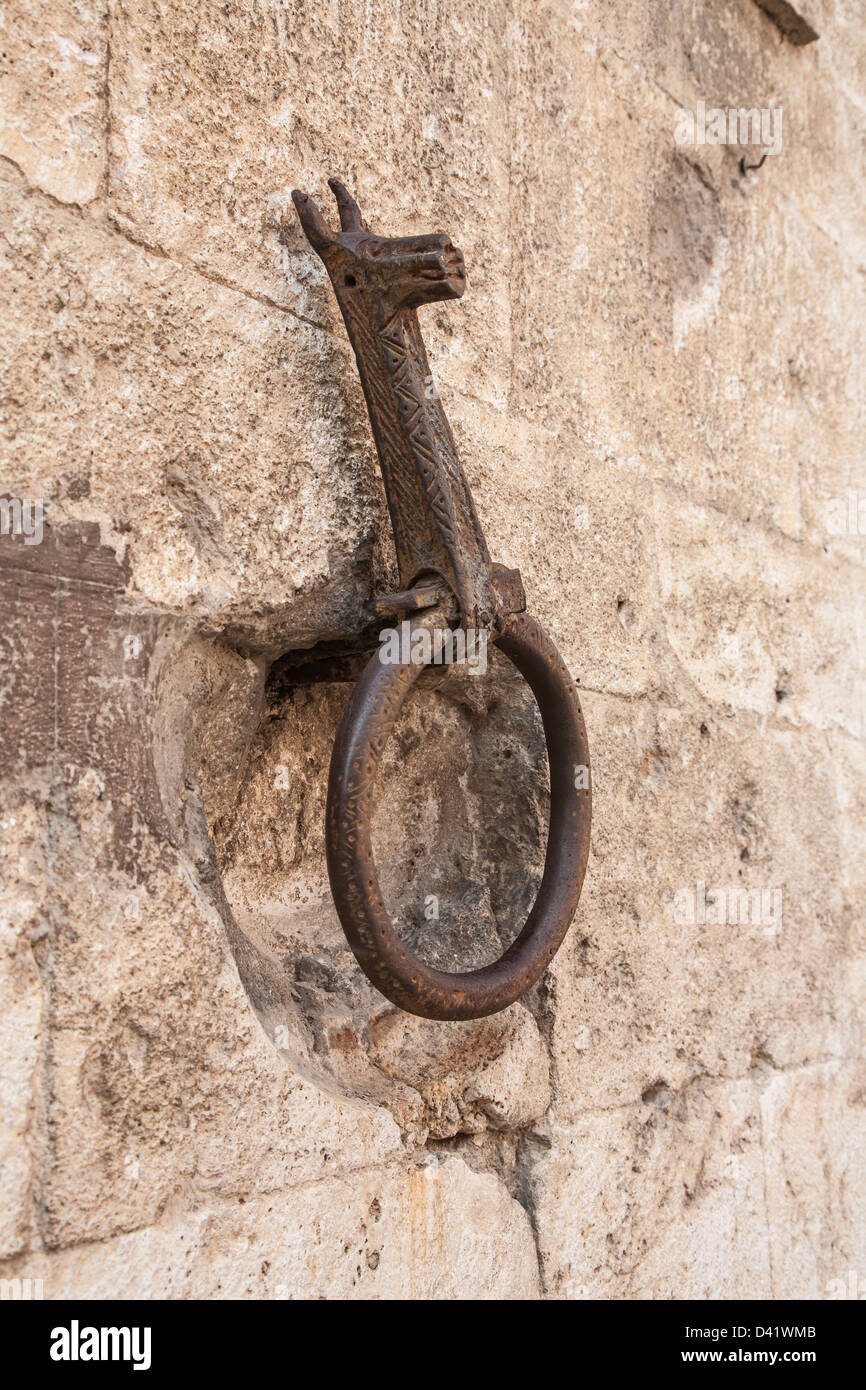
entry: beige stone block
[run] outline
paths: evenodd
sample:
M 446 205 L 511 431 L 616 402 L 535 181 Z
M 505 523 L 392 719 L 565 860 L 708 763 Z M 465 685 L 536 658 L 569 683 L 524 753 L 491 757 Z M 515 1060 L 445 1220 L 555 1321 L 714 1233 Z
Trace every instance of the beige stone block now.
M 0 1042 L 0 1259 L 25 1248 L 32 1230 L 31 1204 L 36 1176 L 33 1131 L 44 1045 L 44 996 L 36 955 L 46 931 L 46 903 L 43 865 L 45 820 L 35 800 L 4 796 L 0 820 L 0 1016 L 3 1023 Z
M 636 460 L 613 459 L 590 447 L 577 430 L 555 428 L 484 410 L 461 396 L 450 408 L 456 435 L 472 481 L 492 555 L 501 562 L 521 569 L 529 610 L 548 630 L 581 689 L 606 690 L 631 697 L 658 687 L 666 657 L 656 579 L 650 493 Z
M 866 748 L 862 742 L 843 735 L 833 734 L 830 740 L 829 751 L 834 773 L 843 852 L 842 885 L 848 911 L 853 948 L 862 950 L 866 943 L 866 923 L 863 919 L 862 905 L 866 898 L 866 778 Z
M 764 1076 L 760 1096 L 766 1175 L 767 1212 L 774 1297 L 781 1299 L 863 1297 L 866 1254 L 862 1217 L 866 1195 L 866 1075 L 861 1064 L 846 1066 L 835 1063 L 792 1073 Z
M 659 486 L 654 497 L 661 591 L 666 617 L 666 631 L 673 650 L 701 695 L 723 708 L 749 710 L 765 719 L 775 715 L 797 726 L 843 729 L 858 737 L 863 735 L 864 673 L 861 643 L 866 615 L 861 569 L 843 562 L 829 563 L 809 550 L 754 527 L 743 526 L 718 511 L 698 506 Z
M 462 374 L 474 373 L 477 394 L 500 400 L 507 390 L 508 294 L 499 272 L 508 259 L 508 137 L 510 98 L 505 51 L 506 16 L 500 5 L 483 0 L 439 5 L 433 23 L 426 4 L 415 2 L 379 11 L 344 0 L 329 9 L 299 0 L 271 11 L 244 4 L 233 12 L 210 0 L 186 15 L 172 11 L 158 17 L 126 6 L 114 18 L 110 206 L 136 237 L 225 281 L 272 299 L 343 334 L 324 272 L 297 225 L 289 194 L 294 186 L 319 197 L 335 213 L 325 180 L 334 174 L 350 185 L 373 229 L 392 235 L 440 230 L 452 234 L 465 253 L 473 288 L 465 304 L 425 315 Z M 279 220 L 288 211 L 291 229 L 286 245 L 280 241 Z
M 45 1298 L 92 1298 L 415 1299 L 530 1299 L 538 1297 L 538 1264 L 529 1216 L 492 1175 L 472 1172 L 460 1159 L 447 1157 L 418 1165 L 361 1170 L 343 1179 L 336 1178 L 262 1196 L 225 1201 L 203 1200 L 190 1208 L 174 1204 L 156 1225 L 105 1242 L 48 1256 L 35 1254 L 8 1266 L 19 1277 L 42 1278 Z
M 96 198 L 104 185 L 106 154 L 106 121 L 107 18 L 104 6 L 96 0 L 62 0 L 47 7 L 36 0 L 22 0 L 6 10 L 0 30 L 3 52 L 0 67 L 0 155 L 14 163 L 28 181 L 63 203 L 83 205 Z
M 797 99 L 785 104 L 779 74 L 796 83 L 795 55 L 768 49 L 759 12 L 733 15 L 728 6 L 701 4 L 665 17 L 535 6 L 514 49 L 521 83 L 539 91 L 537 118 L 515 132 L 515 275 L 513 408 L 554 421 L 573 415 L 580 436 L 621 461 L 635 458 L 648 476 L 671 478 L 691 493 L 738 515 L 798 535 L 802 531 L 800 474 L 852 465 L 862 433 L 862 350 L 857 305 L 863 300 L 857 236 L 823 224 L 824 209 L 848 205 L 861 180 L 857 114 L 837 109 L 833 82 L 815 80 L 806 118 Z M 782 126 L 783 146 L 758 172 L 743 175 L 738 163 L 751 149 L 738 145 L 677 146 L 675 135 L 678 110 L 694 110 L 698 100 L 724 107 L 783 107 L 783 116 L 807 122 L 802 130 Z M 803 205 L 798 204 L 800 155 L 827 140 L 826 157 L 809 159 L 810 177 L 825 178 Z M 826 362 L 834 387 L 817 393 L 808 385 L 816 361 Z M 550 170 L 542 152 L 556 140 L 576 153 Z M 837 171 L 843 188 L 827 188 L 824 172 Z M 562 62 L 548 58 L 551 32 Z
M 356 383 L 354 421 L 347 417 L 348 350 L 330 335 L 131 245 L 122 238 L 7 187 L 4 273 L 14 312 L 3 321 L 3 350 L 10 377 L 3 423 L 5 481 L 21 495 L 46 499 L 53 523 L 79 515 L 99 522 L 103 538 L 130 567 L 133 590 L 140 602 L 243 626 L 263 613 L 287 610 L 291 601 L 333 588 L 333 600 L 321 626 L 345 623 L 355 583 L 367 584 L 373 528 L 384 523 L 384 496 L 372 469 L 372 449 Z M 311 620 L 302 603 L 293 618 L 302 628 Z M 352 576 L 363 552 L 365 577 Z
M 838 0 L 833 5 L 822 4 L 818 27 L 822 41 L 815 51 L 820 65 L 828 68 L 839 85 L 850 91 L 862 90 L 862 85 L 866 71 L 866 42 L 862 30 L 862 12 L 856 0 Z
M 658 1083 L 676 1090 L 701 1073 L 732 1078 L 746 1074 L 757 1056 L 769 1056 L 781 1067 L 847 1055 L 859 1046 L 863 984 L 846 908 L 845 879 L 862 848 L 843 838 L 833 762 L 820 735 L 807 740 L 784 725 L 766 729 L 745 716 L 733 720 L 699 705 L 680 708 L 642 705 L 591 695 L 584 703 L 593 756 L 593 838 L 586 883 L 571 932 L 551 969 L 556 1115 L 627 1103 Z
M 1 697 L 9 795 L 3 809 L 0 1004 L 3 1025 L 1 1275 L 43 1279 L 47 1297 L 525 1298 L 549 1297 L 826 1297 L 863 1279 L 863 869 L 864 547 L 858 525 L 831 526 L 830 505 L 864 497 L 863 17 L 855 0 L 821 1 L 819 43 L 796 50 L 750 0 L 642 6 L 562 0 L 251 5 L 16 7 L 4 24 L 3 324 L 0 490 L 47 501 L 46 541 L 32 550 L 4 533 Z M 329 200 L 326 175 L 343 176 L 377 231 L 449 231 L 468 258 L 466 299 L 422 313 L 429 354 L 495 559 L 522 569 L 530 603 L 581 684 L 593 762 L 595 817 L 588 878 L 572 931 L 541 985 L 501 1016 L 452 1026 L 395 1011 L 364 979 L 341 932 L 326 884 L 323 825 L 328 760 L 349 685 L 302 684 L 269 657 L 359 632 L 371 590 L 394 586 L 394 552 L 361 390 L 329 286 L 288 204 L 293 185 Z M 386 899 L 405 941 L 449 970 L 498 956 L 530 909 L 542 865 L 548 786 L 538 713 L 502 658 L 487 683 L 429 680 L 410 703 L 382 761 L 374 839 Z M 675 123 L 698 102 L 783 108 L 783 147 L 757 170 L 741 168 L 745 145 L 679 147 Z
M 399 1150 L 399 1132 L 387 1111 L 344 1101 L 295 1075 L 256 1019 L 212 910 L 189 894 L 180 871 L 138 886 L 135 914 L 127 921 L 128 899 L 116 900 L 117 918 L 111 921 L 105 884 L 89 887 L 90 907 L 70 892 L 59 903 L 67 927 L 58 940 L 53 1053 L 47 1076 L 46 1125 L 41 1142 L 48 1146 L 43 1179 L 44 1237 L 51 1247 L 98 1239 L 152 1223 L 175 1193 L 251 1195 L 317 1179 L 324 1175 L 375 1163 Z
M 748 1081 L 725 1083 L 701 1076 L 681 1091 L 656 1088 L 637 1104 L 589 1114 L 573 1125 L 550 1130 L 550 1148 L 538 1154 L 532 1171 L 531 1188 L 544 1287 L 548 1297 L 571 1299 L 770 1298 L 771 1292 L 770 1254 L 766 1218 L 760 1112 L 753 1086 Z

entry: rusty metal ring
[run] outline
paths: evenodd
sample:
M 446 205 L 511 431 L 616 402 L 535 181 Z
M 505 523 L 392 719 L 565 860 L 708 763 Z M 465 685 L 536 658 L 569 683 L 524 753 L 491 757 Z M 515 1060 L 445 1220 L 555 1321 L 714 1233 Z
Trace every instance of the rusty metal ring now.
M 524 613 L 508 616 L 496 641 L 532 688 L 543 722 L 550 775 L 550 815 L 544 871 L 537 897 L 520 935 L 495 963 L 464 973 L 448 973 L 426 964 L 400 941 L 382 899 L 371 844 L 374 783 L 379 761 L 408 693 L 425 667 L 416 663 L 385 665 L 374 655 L 368 663 L 348 703 L 334 744 L 329 777 L 326 832 L 328 873 L 340 921 L 359 964 L 372 983 L 395 1004 L 409 1012 L 432 1019 L 455 1020 L 484 1017 L 510 1005 L 538 980 L 561 944 L 576 910 L 588 858 L 591 805 L 588 744 L 577 690 L 560 655 L 538 622 Z

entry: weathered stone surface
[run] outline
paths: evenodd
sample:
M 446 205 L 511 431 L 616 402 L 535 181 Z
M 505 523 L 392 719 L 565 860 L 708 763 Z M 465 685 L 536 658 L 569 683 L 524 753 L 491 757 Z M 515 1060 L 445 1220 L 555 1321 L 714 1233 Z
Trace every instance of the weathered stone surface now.
M 556 1004 L 554 1012 L 555 1110 L 560 1115 L 635 1102 L 647 1087 L 682 1088 L 697 1074 L 734 1077 L 747 1073 L 756 1056 L 770 1055 L 779 1066 L 803 1065 L 854 1053 L 861 1043 L 855 949 L 847 919 L 840 826 L 850 809 L 839 807 L 836 775 L 821 737 L 807 741 L 780 721 L 760 733 L 754 720 L 727 716 L 703 705 L 639 710 L 604 696 L 587 700 L 587 718 L 596 735 L 593 847 L 579 917 L 551 972 Z M 708 902 L 700 922 L 699 894 Z
M 44 930 L 39 920 L 45 906 L 45 874 L 40 852 L 43 843 L 44 823 L 33 800 L 20 797 L 5 799 L 0 820 L 2 835 L 2 869 L 0 878 L 0 998 L 3 1026 L 0 1038 L 0 1186 L 4 1198 L 0 1214 L 0 1259 L 24 1249 L 32 1236 L 30 1207 L 34 1142 L 34 1116 L 43 1045 L 42 1026 L 43 998 L 32 949 Z
M 660 1087 L 650 1089 L 637 1104 L 594 1113 L 569 1128 L 553 1128 L 533 1168 L 533 1192 L 543 1278 L 548 1294 L 562 1298 L 764 1298 L 772 1296 L 770 1251 L 766 1217 L 760 1111 L 754 1085 L 748 1080 L 725 1084 L 700 1076 L 681 1091 Z
M 778 1298 L 826 1298 L 851 1297 L 852 1282 L 857 1296 L 862 1297 L 862 1272 L 866 1264 L 866 1243 L 860 1218 L 866 1199 L 866 1077 L 862 1065 L 853 1068 L 832 1064 L 789 1074 L 764 1074 L 759 1086 L 766 1173 L 766 1196 L 774 1295 Z
M 81 516 L 99 519 L 103 537 L 131 567 L 134 596 L 142 603 L 230 625 L 256 614 L 263 633 L 269 621 L 306 626 L 303 600 L 287 621 L 291 595 L 308 595 L 312 618 L 316 589 L 337 579 L 331 613 L 336 629 L 353 609 L 352 565 L 372 548 L 370 504 L 348 480 L 349 461 L 370 450 L 366 440 L 351 443 L 345 428 L 345 406 L 337 386 L 323 383 L 335 362 L 347 374 L 348 351 L 328 334 L 143 251 L 103 228 L 55 209 L 6 185 L 5 275 L 15 314 L 6 321 L 4 352 L 9 377 L 3 422 L 11 466 L 4 477 L 17 496 L 45 498 L 54 521 Z M 326 467 L 333 481 L 326 494 L 315 481 Z
M 25 0 L 6 11 L 2 23 L 2 57 L 0 61 L 0 156 L 14 163 L 27 180 L 63 203 L 83 205 L 94 199 L 103 188 L 106 162 L 106 86 L 108 18 L 103 0 L 59 0 L 48 9 L 36 0 Z
M 597 453 L 674 483 L 746 521 L 762 520 L 791 534 L 800 533 L 800 476 L 861 460 L 863 392 L 850 388 L 862 379 L 863 327 L 861 264 L 866 224 L 844 171 L 862 161 L 862 116 L 855 103 L 845 102 L 831 76 L 815 73 L 803 85 L 797 54 L 767 43 L 766 22 L 757 10 L 732 17 L 721 6 L 694 3 L 683 33 L 642 7 L 594 6 L 592 17 L 552 3 L 527 10 L 516 50 L 519 78 L 543 102 L 544 117 L 516 131 L 520 197 L 515 199 L 516 272 L 521 286 L 515 305 L 513 398 L 523 417 L 541 411 L 551 429 L 574 418 L 581 462 Z M 738 164 L 747 147 L 674 144 L 678 111 L 695 111 L 697 101 L 725 108 L 783 108 L 782 147 L 758 172 L 743 174 Z M 556 244 L 559 270 L 552 278 L 533 275 L 538 253 Z M 551 129 L 559 145 L 583 152 L 577 164 L 546 160 Z M 835 384 L 818 397 L 808 380 L 818 360 Z M 808 149 L 808 172 L 790 178 Z M 761 307 L 756 316 L 755 286 L 760 284 Z M 838 140 L 849 155 L 839 160 Z
M 8 1267 L 20 1278 L 43 1279 L 44 1297 L 146 1298 L 393 1299 L 530 1299 L 538 1296 L 538 1263 L 529 1218 L 492 1175 L 472 1173 L 460 1159 L 447 1157 L 411 1167 L 372 1168 L 266 1196 L 215 1201 L 205 1194 L 182 1210 L 174 1204 L 155 1226 L 53 1256 L 29 1256 Z
M 497 268 L 509 195 L 507 20 L 501 5 L 448 0 L 432 20 L 424 4 L 376 13 L 350 2 L 329 10 L 296 0 L 287 5 L 231 9 L 209 0 L 188 14 L 154 4 L 122 8 L 115 17 L 116 75 L 112 107 L 110 206 L 122 223 L 151 245 L 333 327 L 338 321 L 324 272 L 297 227 L 283 246 L 278 229 L 292 186 L 322 196 L 330 173 L 349 183 L 371 223 L 392 234 L 430 229 L 455 230 L 472 266 L 473 292 L 459 323 L 439 314 L 448 352 L 463 377 L 472 370 L 484 398 L 504 400 L 508 387 L 509 296 Z M 481 31 L 488 37 L 481 46 L 471 37 Z
M 783 719 L 820 728 L 839 727 L 860 738 L 864 729 L 864 654 L 857 640 L 866 619 L 862 570 L 845 563 L 830 564 L 771 534 L 743 528 L 724 513 L 696 506 L 661 488 L 655 498 L 661 592 L 666 611 L 668 636 L 679 660 L 700 693 L 721 707 L 753 711 L 765 719 L 778 712 Z M 804 609 L 811 615 L 808 625 L 801 620 Z
M 435 1298 L 825 1296 L 853 1270 L 864 1278 L 863 1010 L 866 993 L 864 774 L 866 219 L 862 203 L 866 24 L 855 0 L 819 5 L 819 42 L 795 48 L 754 4 L 696 0 L 670 7 L 530 0 L 312 4 L 22 4 L 4 21 L 3 278 L 0 498 L 45 502 L 42 542 L 0 534 L 0 691 L 4 736 L 0 1008 L 3 1024 L 0 1275 L 44 1279 L 47 1296 Z M 350 686 L 299 672 L 371 623 L 367 599 L 395 579 L 387 512 L 353 359 L 320 265 L 286 210 L 292 186 L 321 197 L 330 173 L 344 176 L 376 230 L 449 232 L 467 255 L 466 300 L 421 313 L 432 365 L 495 559 L 521 568 L 531 604 L 581 683 L 593 760 L 595 820 L 587 884 L 570 937 L 539 987 L 501 1016 L 456 1026 L 403 1016 L 368 986 L 342 936 L 328 892 L 322 831 L 329 755 Z M 374 840 L 384 891 L 404 940 L 447 969 L 465 968 L 498 955 L 524 921 L 542 873 L 548 788 L 541 728 L 527 691 L 499 658 L 486 676 L 424 680 L 381 761 Z M 677 119 L 698 105 L 782 110 L 782 147 L 762 162 L 754 144 L 678 144 Z
M 461 447 L 470 461 L 487 456 L 490 465 L 475 485 L 492 553 L 503 562 L 519 568 L 532 599 L 532 611 L 549 631 L 581 688 L 609 690 L 631 698 L 658 688 L 669 665 L 653 559 L 652 495 L 637 458 L 612 458 L 601 448 L 588 457 L 578 431 L 552 428 L 495 413 L 461 397 L 450 411 Z M 564 613 L 573 614 L 573 621 L 563 622 Z

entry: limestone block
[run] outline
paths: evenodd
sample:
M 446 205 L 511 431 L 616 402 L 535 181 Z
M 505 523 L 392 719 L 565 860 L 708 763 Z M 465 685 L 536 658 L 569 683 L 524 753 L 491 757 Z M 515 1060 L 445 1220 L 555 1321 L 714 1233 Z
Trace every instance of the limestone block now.
M 747 529 L 719 512 L 682 500 L 666 489 L 657 488 L 655 500 L 662 598 L 667 614 L 666 631 L 677 657 L 701 694 L 722 707 L 752 711 L 764 718 L 777 714 L 794 725 L 844 729 L 856 737 L 862 737 L 864 708 L 863 655 L 856 639 L 864 624 L 864 594 L 861 568 L 842 562 L 830 565 L 795 544 L 756 529 Z M 811 614 L 808 626 L 800 618 L 804 608 Z
M 31 1202 L 35 1179 L 35 1144 L 33 1132 L 44 1043 L 43 1018 L 44 997 L 36 956 L 47 932 L 44 863 L 46 822 L 34 797 L 4 796 L 0 822 L 2 834 L 0 856 L 0 1013 L 4 1022 L 0 1036 L 0 1189 L 4 1195 L 0 1213 L 0 1259 L 15 1254 L 26 1245 L 32 1233 Z
M 50 1143 L 51 1161 L 44 1179 L 45 1238 L 52 1247 L 153 1223 L 164 1204 L 180 1189 L 193 1194 L 265 1191 L 378 1160 L 399 1148 L 399 1133 L 385 1110 L 353 1107 L 301 1081 L 290 1071 L 252 1013 L 233 961 L 224 959 L 221 926 L 202 900 L 196 901 L 181 872 L 151 875 L 125 898 L 85 879 L 80 866 L 74 873 L 76 888 L 58 895 L 62 920 L 70 924 L 57 941 L 54 1010 L 55 1044 L 48 1075 L 45 1142 Z
M 0 671 L 4 748 L 0 992 L 3 1026 L 0 1275 L 44 1279 L 46 1295 L 264 1298 L 827 1297 L 863 1278 L 864 777 L 864 411 L 863 14 L 855 0 L 820 3 L 819 42 L 795 48 L 751 0 L 629 6 L 610 0 L 414 0 L 378 8 L 355 0 L 39 7 L 21 1 L 3 22 L 2 268 L 11 310 L 3 317 L 0 495 L 45 502 L 45 537 L 32 547 L 2 526 Z M 307 679 L 302 664 L 371 633 L 368 598 L 396 578 L 387 512 L 353 357 L 323 274 L 288 205 L 293 185 L 321 197 L 328 173 L 344 177 L 377 231 L 452 233 L 469 264 L 466 299 L 422 313 L 431 362 L 495 559 L 522 569 L 530 603 L 580 682 L 592 752 L 595 813 L 589 873 L 572 932 L 541 984 L 503 1015 L 454 1026 L 404 1016 L 366 983 L 340 929 L 327 886 L 323 829 L 328 760 L 350 685 Z M 549 787 L 539 718 L 524 684 L 494 655 L 488 678 L 425 676 L 382 758 L 373 838 L 385 897 L 403 940 L 448 970 L 498 957 L 526 917 L 542 874 Z M 784 110 L 781 150 L 749 169 L 751 145 L 678 145 L 677 118 L 699 102 Z
M 3 328 L 10 379 L 4 429 L 11 466 L 4 476 L 18 496 L 44 498 L 55 521 L 83 515 L 98 522 L 116 554 L 130 566 L 132 586 L 142 603 L 241 624 L 325 585 L 341 590 L 318 625 L 340 625 L 351 609 L 354 565 L 361 551 L 369 553 L 374 515 L 380 523 L 383 494 L 372 478 L 370 443 L 347 423 L 341 378 L 348 375 L 348 351 L 328 334 L 131 245 L 123 238 L 26 197 L 7 184 L 6 282 L 14 309 Z M 294 616 L 303 629 L 310 617 L 302 601 Z
M 760 1112 L 753 1086 L 747 1081 L 723 1083 L 701 1076 L 681 1091 L 661 1087 L 649 1090 L 639 1103 L 589 1115 L 568 1128 L 554 1128 L 533 1169 L 534 1208 L 544 1286 L 549 1296 L 563 1298 L 766 1298 L 772 1296 L 770 1252 L 766 1218 Z
M 350 185 L 372 227 L 392 235 L 440 230 L 453 234 L 466 256 L 473 287 L 465 305 L 432 314 L 462 376 L 472 370 L 479 395 L 502 400 L 507 390 L 508 294 L 499 269 L 508 259 L 508 117 L 510 97 L 504 48 L 506 20 L 500 5 L 484 0 L 440 6 L 433 26 L 423 2 L 376 12 L 347 0 L 326 9 L 302 1 L 261 9 L 247 5 L 229 13 L 214 0 L 189 13 L 125 7 L 115 17 L 115 60 L 110 193 L 111 209 L 143 240 L 228 282 L 266 296 L 321 324 L 336 327 L 339 321 L 325 274 L 297 226 L 289 195 L 294 186 L 331 202 L 325 179 L 334 174 Z M 281 214 L 290 214 L 288 241 L 280 241 Z
M 861 1218 L 866 1194 L 866 1078 L 862 1066 L 832 1064 L 791 1074 L 772 1074 L 763 1078 L 760 1099 L 766 1163 L 767 1212 L 774 1294 L 777 1299 L 863 1297 L 866 1248 Z
M 604 449 L 588 447 L 580 432 L 551 421 L 550 428 L 480 410 L 475 403 L 458 398 L 451 409 L 455 431 L 475 487 L 491 551 L 501 562 L 520 568 L 530 609 L 551 635 L 581 689 L 608 690 L 628 696 L 642 695 L 662 683 L 667 656 L 652 553 L 655 541 L 651 521 L 651 495 L 638 459 L 610 457 Z
M 35 1255 L 5 1267 L 43 1280 L 45 1298 L 88 1296 L 96 1298 L 439 1299 L 529 1299 L 538 1297 L 538 1266 L 529 1218 L 493 1175 L 473 1173 L 460 1159 L 447 1157 L 417 1166 L 371 1169 L 262 1196 L 218 1200 L 202 1198 L 184 1210 L 174 1205 L 157 1224 L 94 1246 L 84 1246 L 51 1256 Z
M 859 1046 L 861 986 L 856 941 L 847 920 L 844 876 L 847 853 L 841 841 L 836 774 L 821 736 L 806 739 L 783 725 L 762 730 L 751 720 L 726 718 L 701 706 L 636 710 L 631 704 L 593 695 L 587 699 L 587 721 L 595 746 L 593 842 L 586 883 L 570 937 L 552 966 L 556 1114 L 634 1102 L 646 1088 L 660 1083 L 677 1090 L 699 1073 L 731 1077 L 746 1074 L 756 1057 L 767 1054 L 781 1067 L 845 1056 Z
M 14 163 L 28 181 L 63 203 L 83 205 L 96 198 L 104 185 L 106 155 L 106 79 L 108 23 L 104 5 L 97 0 L 59 0 L 48 8 L 34 0 L 24 0 L 7 11 L 2 21 L 2 59 L 0 63 L 0 155 Z

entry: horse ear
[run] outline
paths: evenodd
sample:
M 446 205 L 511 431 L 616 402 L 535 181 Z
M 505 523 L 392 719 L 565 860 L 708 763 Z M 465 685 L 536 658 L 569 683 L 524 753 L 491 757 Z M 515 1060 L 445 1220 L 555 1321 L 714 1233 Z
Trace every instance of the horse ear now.
M 294 189 L 291 195 L 304 231 L 310 244 L 320 255 L 335 242 L 332 232 L 315 202 L 306 194 Z
M 329 178 L 328 182 L 337 202 L 341 225 L 341 229 L 345 232 L 358 232 L 366 229 L 363 223 L 359 207 L 346 188 L 340 181 L 334 178 Z

